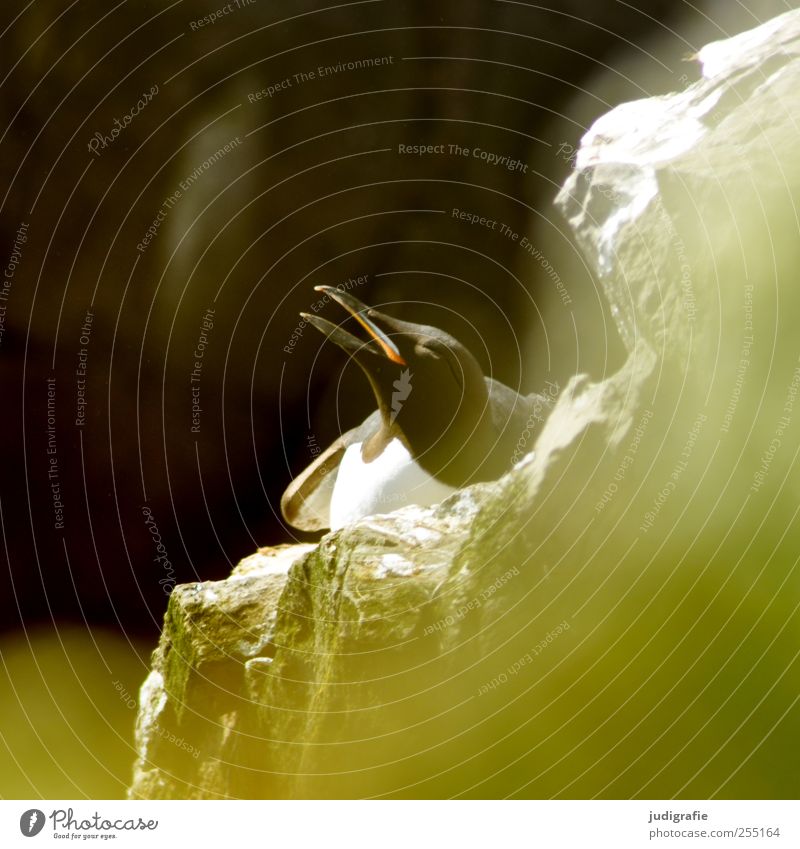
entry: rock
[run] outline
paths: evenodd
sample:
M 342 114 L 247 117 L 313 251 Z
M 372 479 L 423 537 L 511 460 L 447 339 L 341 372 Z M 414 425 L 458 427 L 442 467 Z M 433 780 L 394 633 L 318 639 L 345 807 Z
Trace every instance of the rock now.
M 790 12 L 748 33 L 700 50 L 703 78 L 680 93 L 626 104 L 600 118 L 584 137 L 574 172 L 556 199 L 604 290 L 628 357 L 622 369 L 600 382 L 578 375 L 564 388 L 525 459 L 499 481 L 467 488 L 433 509 L 408 508 L 326 535 L 318 545 L 263 551 L 225 581 L 177 587 L 171 599 L 162 639 L 142 695 L 133 797 L 679 797 L 797 797 L 800 782 L 784 753 L 800 733 L 796 693 L 798 626 L 797 522 L 800 367 L 794 322 L 797 310 L 800 78 L 800 13 Z
M 215 787 L 225 787 L 225 750 L 237 711 L 247 696 L 249 679 L 260 666 L 269 665 L 275 652 L 274 633 L 280 597 L 286 583 L 288 568 L 312 546 L 299 545 L 262 550 L 242 561 L 226 581 L 178 585 L 171 595 L 161 642 L 153 658 L 153 669 L 142 687 L 136 733 L 139 758 L 135 776 L 136 795 L 152 798 L 164 798 L 204 796 Z M 151 765 L 171 763 L 169 771 Z

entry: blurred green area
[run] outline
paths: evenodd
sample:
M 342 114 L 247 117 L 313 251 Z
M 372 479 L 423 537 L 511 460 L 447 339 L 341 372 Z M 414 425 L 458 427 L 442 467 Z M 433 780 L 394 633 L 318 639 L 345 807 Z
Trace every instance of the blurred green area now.
M 104 799 L 123 798 L 130 779 L 134 757 L 133 738 L 139 687 L 148 667 L 150 646 L 140 641 L 131 641 L 110 629 L 69 626 L 55 630 L 40 627 L 1 639 L 0 643 L 0 797 L 8 799 Z

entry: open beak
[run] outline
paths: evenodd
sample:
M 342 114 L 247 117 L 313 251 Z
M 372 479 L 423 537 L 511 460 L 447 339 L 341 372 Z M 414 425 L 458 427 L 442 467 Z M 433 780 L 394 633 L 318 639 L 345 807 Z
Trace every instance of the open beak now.
M 377 356 L 381 355 L 376 348 L 373 348 L 370 342 L 366 342 L 346 331 L 339 326 L 317 315 L 301 312 L 300 315 L 303 319 L 325 335 L 331 341 L 344 350 L 354 355 L 358 355 L 366 350 Z
M 351 295 L 333 287 L 323 285 L 314 287 L 315 291 L 322 292 L 345 308 L 362 326 L 377 344 L 388 359 L 400 365 L 407 365 L 393 341 L 388 336 L 368 315 L 370 308 Z M 363 349 L 364 344 L 354 336 L 328 321 L 319 317 L 301 313 L 302 317 L 326 335 L 332 341 L 344 349 L 354 352 Z

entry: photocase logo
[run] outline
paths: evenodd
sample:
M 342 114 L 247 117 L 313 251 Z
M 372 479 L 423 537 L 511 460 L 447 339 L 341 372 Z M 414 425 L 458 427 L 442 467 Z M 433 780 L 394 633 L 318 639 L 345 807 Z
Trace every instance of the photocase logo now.
M 393 422 L 400 411 L 403 403 L 409 396 L 412 390 L 411 379 L 412 376 L 409 369 L 405 369 L 401 374 L 399 378 L 392 383 L 395 390 L 392 394 L 391 405 L 392 410 L 391 421 Z
M 24 812 L 20 818 L 20 829 L 23 835 L 30 837 L 38 835 L 44 826 L 45 822 L 45 815 L 40 809 L 31 809 Z

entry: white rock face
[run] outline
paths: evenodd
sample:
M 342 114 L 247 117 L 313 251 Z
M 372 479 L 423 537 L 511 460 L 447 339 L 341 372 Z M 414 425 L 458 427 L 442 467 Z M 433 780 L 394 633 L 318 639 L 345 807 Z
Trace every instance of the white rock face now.
M 730 38 L 709 43 L 699 51 L 698 58 L 701 63 L 704 77 L 708 79 L 737 74 L 745 67 L 763 67 L 765 60 L 773 59 L 782 63 L 787 60 L 800 58 L 800 20 L 795 12 L 788 12 L 771 19 L 760 26 L 743 32 Z

